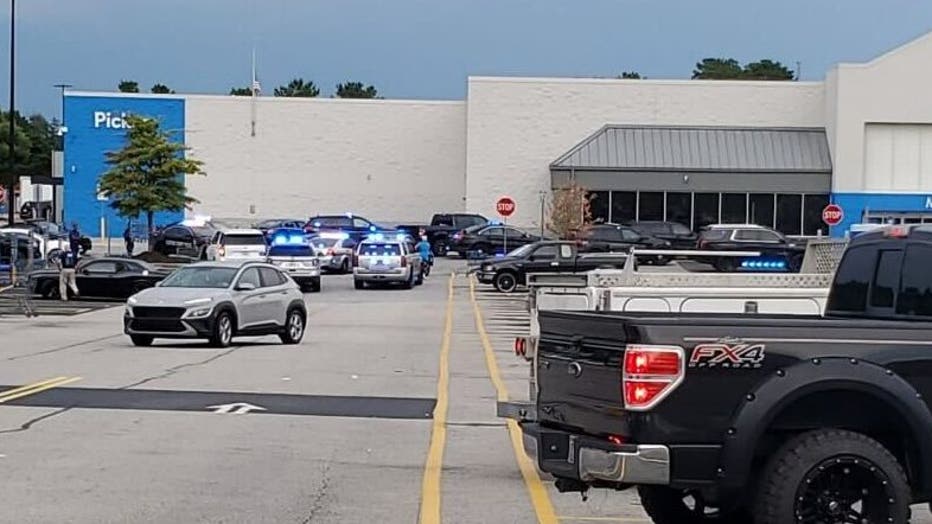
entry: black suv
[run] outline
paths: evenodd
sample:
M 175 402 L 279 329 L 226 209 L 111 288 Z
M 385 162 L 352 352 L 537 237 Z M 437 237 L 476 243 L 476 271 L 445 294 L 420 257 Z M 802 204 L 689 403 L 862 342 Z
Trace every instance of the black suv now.
M 650 249 L 671 249 L 671 242 L 640 233 L 631 227 L 607 223 L 594 225 L 577 238 L 580 252 L 589 253 L 628 252 L 631 248 Z M 669 262 L 669 257 L 661 255 L 647 257 L 641 261 L 647 263 L 657 263 L 662 265 Z
M 308 220 L 304 227 L 305 232 L 309 234 L 317 234 L 328 231 L 337 231 L 345 233 L 356 242 L 360 241 L 370 234 L 381 229 L 378 225 L 363 217 L 347 213 L 348 214 L 324 215 L 320 215 L 312 217 Z
M 641 221 L 628 224 L 633 229 L 643 235 L 658 238 L 670 242 L 672 249 L 695 249 L 698 238 L 698 235 L 688 227 L 682 224 L 675 222 L 647 221 Z
M 150 251 L 166 256 L 172 256 L 196 260 L 206 260 L 206 248 L 217 231 L 212 225 L 207 224 L 196 226 L 192 226 L 181 224 L 174 224 L 156 231 L 152 238 Z
M 731 272 L 741 269 L 764 269 L 775 263 L 779 268 L 795 272 L 799 272 L 806 246 L 792 242 L 778 232 L 760 225 L 746 224 L 737 225 L 722 224 L 710 226 L 702 231 L 697 249 L 716 251 L 753 251 L 762 254 L 758 259 L 741 260 L 735 257 L 725 257 L 715 260 L 714 265 L 718 271 Z M 768 266 L 759 266 L 765 262 Z

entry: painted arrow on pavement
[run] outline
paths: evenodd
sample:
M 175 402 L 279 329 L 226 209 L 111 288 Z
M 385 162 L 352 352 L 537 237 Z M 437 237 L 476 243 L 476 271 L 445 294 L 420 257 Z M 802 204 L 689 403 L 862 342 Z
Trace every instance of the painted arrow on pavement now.
M 266 408 L 242 402 L 234 403 L 210 406 L 206 407 L 215 413 L 222 414 L 246 414 L 252 411 L 266 411 Z

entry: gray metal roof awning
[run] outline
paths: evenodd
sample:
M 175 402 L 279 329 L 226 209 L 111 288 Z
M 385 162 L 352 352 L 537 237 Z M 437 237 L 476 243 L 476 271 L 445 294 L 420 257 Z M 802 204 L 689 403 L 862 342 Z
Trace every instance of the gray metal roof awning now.
M 823 128 L 705 127 L 607 125 L 559 158 L 550 166 L 552 171 L 576 170 L 595 171 L 625 171 L 778 173 L 832 174 L 832 166 L 826 134 Z

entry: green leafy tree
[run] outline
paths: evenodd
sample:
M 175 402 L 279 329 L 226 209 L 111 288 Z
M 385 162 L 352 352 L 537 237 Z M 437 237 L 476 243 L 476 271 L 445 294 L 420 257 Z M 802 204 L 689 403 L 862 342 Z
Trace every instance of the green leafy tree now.
M 642 79 L 642 77 L 638 72 L 632 71 L 626 71 L 621 73 L 618 78 L 621 79 Z
M 118 86 L 118 91 L 125 93 L 139 93 L 139 87 L 138 82 L 130 80 L 121 80 Z
M 274 89 L 274 95 L 277 97 L 317 97 L 320 92 L 319 88 L 315 85 L 313 81 L 306 81 L 301 78 L 295 78 L 286 85 L 278 87 Z
M 204 175 L 202 161 L 185 157 L 186 146 L 172 140 L 169 133 L 160 129 L 159 122 L 155 119 L 132 115 L 127 118 L 127 141 L 123 149 L 106 153 L 106 159 L 109 169 L 100 179 L 100 192 L 112 200 L 111 205 L 121 216 L 132 219 L 142 214 L 146 216 L 148 231 L 152 231 L 154 213 L 160 211 L 178 211 L 199 202 L 187 194 L 183 175 Z
M 150 89 L 151 93 L 160 94 L 173 94 L 176 92 L 170 89 L 169 87 L 165 85 L 160 83 L 156 83 Z
M 232 87 L 229 94 L 232 96 L 252 96 L 252 90 L 248 87 Z
M 793 71 L 779 62 L 766 59 L 755 62 L 749 63 L 744 67 L 742 79 L 753 80 L 775 80 L 779 81 L 794 80 L 796 75 Z
M 729 58 L 704 58 L 701 62 L 697 63 L 692 75 L 692 79 L 712 79 L 716 80 L 735 79 L 740 79 L 743 74 L 743 69 L 737 60 Z
M 341 98 L 373 99 L 378 97 L 378 91 L 373 85 L 365 86 L 360 82 L 347 82 L 336 85 L 336 96 Z
M 50 122 L 38 113 L 26 118 L 17 115 L 17 128 L 22 129 L 29 142 L 28 156 L 18 167 L 18 172 L 22 175 L 49 175 L 51 171 L 51 162 L 52 152 L 55 148 L 56 142 L 55 130 L 58 126 L 57 121 Z
M 554 190 L 549 207 L 549 219 L 546 227 L 561 239 L 573 239 L 585 233 L 592 226 L 591 201 L 592 197 L 587 189 L 574 182 L 562 188 Z
M 16 115 L 17 121 L 17 125 L 15 130 L 14 159 L 16 170 L 15 174 L 10 172 L 9 125 L 9 120 L 10 116 L 9 112 L 4 113 L 0 112 L 0 184 L 6 188 L 15 186 L 16 182 L 16 178 L 22 171 L 22 167 L 29 159 L 31 148 L 31 143 L 29 137 L 21 123 L 21 119 Z

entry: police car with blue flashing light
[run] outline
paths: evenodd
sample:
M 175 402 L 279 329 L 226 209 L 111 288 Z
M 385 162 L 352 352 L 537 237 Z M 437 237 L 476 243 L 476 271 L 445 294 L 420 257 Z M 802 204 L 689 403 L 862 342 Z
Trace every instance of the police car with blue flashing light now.
M 365 238 L 357 247 L 354 256 L 354 284 L 356 289 L 363 289 L 370 284 L 400 284 L 405 290 L 423 283 L 424 277 L 421 268 L 421 258 L 413 242 L 413 237 L 406 233 L 385 233 L 377 232 Z
M 715 260 L 713 265 L 719 272 L 752 271 L 779 271 L 799 272 L 806 246 L 789 240 L 779 232 L 766 227 L 754 224 L 717 224 L 709 226 L 701 232 L 697 246 L 699 250 L 724 251 L 748 251 L 759 252 L 761 256 L 743 259 L 739 257 L 722 257 Z
M 309 238 L 302 229 L 277 229 L 269 239 L 267 262 L 278 267 L 292 278 L 302 289 L 318 293 L 321 289 L 321 275 L 320 262 Z
M 311 237 L 310 241 L 320 262 L 320 266 L 323 271 L 336 272 L 344 274 L 350 272 L 352 267 L 352 261 L 354 250 L 357 244 L 347 233 L 338 232 L 334 233 L 324 233 Z

